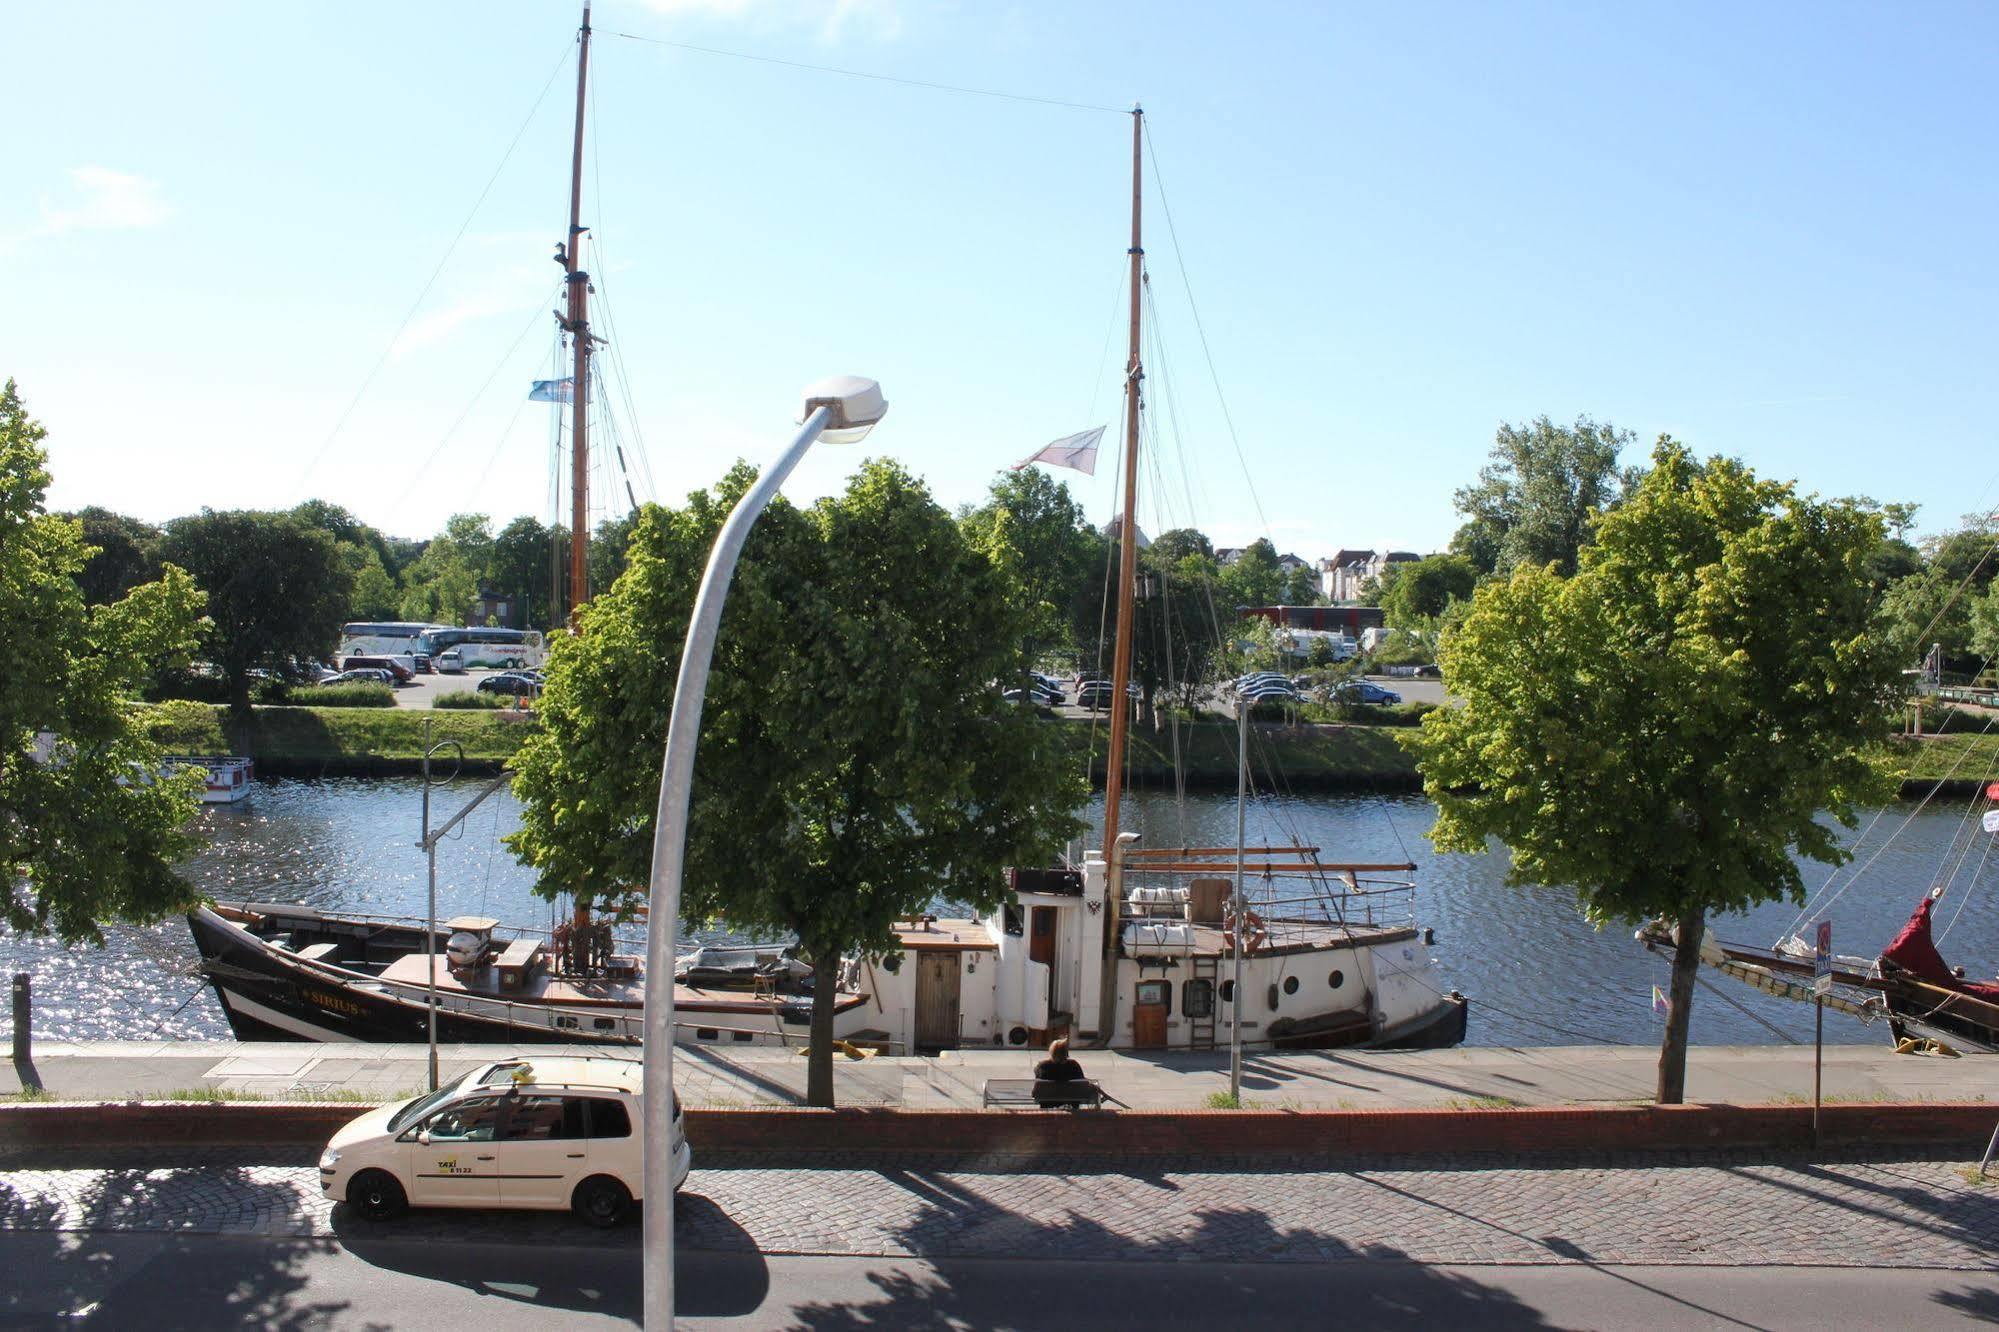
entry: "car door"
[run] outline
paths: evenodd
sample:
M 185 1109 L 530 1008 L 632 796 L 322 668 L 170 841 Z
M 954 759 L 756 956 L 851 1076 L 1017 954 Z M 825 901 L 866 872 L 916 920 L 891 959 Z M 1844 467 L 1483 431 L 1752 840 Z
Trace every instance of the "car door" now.
M 411 1152 L 410 1203 L 420 1206 L 495 1206 L 500 1202 L 497 1139 L 501 1105 L 499 1095 L 476 1095 L 453 1103 L 430 1116 L 421 1126 Z
M 575 1096 L 525 1095 L 514 1099 L 502 1131 L 500 1146 L 500 1199 L 507 1206 L 563 1208 L 570 1204 L 575 1186 L 588 1172 L 589 1160 L 584 1100 Z
M 640 1102 L 609 1094 L 588 1098 L 589 1156 L 587 1165 L 589 1174 L 603 1174 L 619 1179 L 636 1199 L 643 1196 L 643 1138 L 640 1126 L 633 1123 Z

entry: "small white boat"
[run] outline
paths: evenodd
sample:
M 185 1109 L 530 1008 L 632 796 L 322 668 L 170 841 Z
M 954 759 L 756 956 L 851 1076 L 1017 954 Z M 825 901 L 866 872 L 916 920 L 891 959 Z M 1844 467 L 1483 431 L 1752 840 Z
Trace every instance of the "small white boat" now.
M 254 763 L 250 757 L 231 756 L 169 755 L 164 761 L 164 771 L 174 773 L 189 769 L 198 769 L 204 772 L 206 780 L 200 799 L 203 804 L 232 804 L 249 796 L 254 780 Z

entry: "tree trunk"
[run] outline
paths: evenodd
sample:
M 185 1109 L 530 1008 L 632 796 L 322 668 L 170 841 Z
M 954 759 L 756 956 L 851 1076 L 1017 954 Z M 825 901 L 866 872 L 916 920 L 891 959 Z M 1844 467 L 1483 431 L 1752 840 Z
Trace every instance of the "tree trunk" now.
M 1701 945 L 1705 930 L 1705 910 L 1695 906 L 1683 914 L 1678 923 L 1678 937 L 1671 974 L 1668 1017 L 1660 1054 L 1656 1100 L 1661 1104 L 1679 1104 L 1684 1100 L 1685 1076 L 1690 1018 Z
M 841 958 L 838 950 L 813 948 L 809 954 L 814 976 L 808 1057 L 807 1104 L 814 1107 L 835 1108 L 835 1097 L 833 1075 L 833 1020 Z

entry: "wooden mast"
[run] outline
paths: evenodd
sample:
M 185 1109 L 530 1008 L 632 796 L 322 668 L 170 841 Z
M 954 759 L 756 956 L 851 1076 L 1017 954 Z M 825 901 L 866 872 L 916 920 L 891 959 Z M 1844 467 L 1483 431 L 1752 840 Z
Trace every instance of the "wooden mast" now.
M 1115 644 L 1112 670 L 1103 854 L 1108 866 L 1108 890 L 1104 913 L 1103 966 L 1098 1037 L 1100 1045 L 1111 1045 L 1117 1029 L 1117 963 L 1122 872 L 1118 851 L 1127 733 L 1131 710 L 1128 689 L 1131 669 L 1138 533 L 1136 516 L 1138 443 L 1143 372 L 1140 346 L 1143 257 L 1141 228 L 1142 182 L 1141 170 L 1142 107 L 1133 106 L 1131 242 L 1128 250 L 1130 301 L 1124 461 L 1124 501 L 1118 529 L 1119 563 Z
M 1119 526 L 1119 569 L 1106 794 L 1104 848 L 1106 859 L 1114 861 L 1120 821 L 1124 758 L 1130 712 L 1128 690 L 1131 669 L 1137 550 L 1136 496 L 1142 371 L 1140 340 L 1143 254 L 1141 235 L 1141 164 L 1142 108 L 1132 110 L 1133 131 L 1130 272 L 1129 351 L 1127 368 L 1123 511 Z M 1114 918 L 1116 905 L 1113 901 L 1110 914 Z
M 588 273 L 579 268 L 581 239 L 584 229 L 580 223 L 587 76 L 591 28 L 589 0 L 584 1 L 580 38 L 568 234 L 563 254 L 566 273 L 567 316 L 562 325 L 572 339 L 572 491 L 569 574 L 569 619 L 573 628 L 582 605 L 589 599 L 587 576 L 588 528 L 588 433 L 589 361 L 593 340 L 589 330 L 587 309 L 590 286 Z
M 589 539 L 588 516 L 588 436 L 589 360 L 593 343 L 588 324 L 589 275 L 579 267 L 581 238 L 580 209 L 590 25 L 590 1 L 584 1 L 580 34 L 568 234 L 563 256 L 566 273 L 567 316 L 562 325 L 572 339 L 572 497 L 569 545 L 569 596 L 568 619 L 572 630 L 579 626 L 581 608 L 589 599 L 587 560 Z M 573 899 L 571 958 L 588 955 L 586 929 L 591 925 L 590 898 L 580 893 Z

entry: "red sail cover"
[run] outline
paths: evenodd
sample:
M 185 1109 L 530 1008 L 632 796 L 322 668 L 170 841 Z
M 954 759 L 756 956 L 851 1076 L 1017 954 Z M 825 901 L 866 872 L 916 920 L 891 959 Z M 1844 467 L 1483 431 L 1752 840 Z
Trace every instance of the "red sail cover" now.
M 1981 984 L 1960 980 L 1941 956 L 1932 939 L 1933 899 L 1926 896 L 1895 939 L 1881 954 L 1881 961 L 1892 963 L 1926 982 L 1966 992 L 1989 1001 L 1999 1001 L 1999 984 Z

